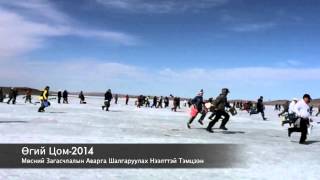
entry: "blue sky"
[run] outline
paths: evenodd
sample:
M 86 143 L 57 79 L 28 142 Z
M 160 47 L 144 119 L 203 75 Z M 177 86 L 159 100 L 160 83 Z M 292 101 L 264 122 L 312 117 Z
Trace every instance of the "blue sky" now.
M 61 89 L 93 91 L 103 91 L 109 87 L 120 93 L 165 95 L 172 94 L 191 97 L 203 88 L 207 97 L 216 96 L 224 86 L 231 89 L 231 98 L 247 98 L 254 99 L 263 94 L 268 99 L 289 98 L 298 97 L 307 92 L 318 98 L 320 75 L 319 50 L 320 44 L 320 2 L 316 0 L 301 1 L 297 0 L 268 1 L 258 0 L 99 0 L 82 0 L 76 1 L 46 0 L 11 1 L 0 0 L 0 76 L 0 84 L 14 86 L 31 86 L 39 88 L 48 84 L 54 89 Z

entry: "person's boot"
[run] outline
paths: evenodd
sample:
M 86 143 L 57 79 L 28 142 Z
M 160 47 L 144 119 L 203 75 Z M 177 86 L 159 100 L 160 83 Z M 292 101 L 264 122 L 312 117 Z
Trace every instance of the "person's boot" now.
M 203 120 L 199 120 L 198 122 L 202 125 L 204 125 L 203 122 Z
M 191 129 L 191 125 L 192 124 L 188 123 L 187 124 L 188 129 Z
M 299 144 L 303 145 L 307 145 L 307 142 L 305 141 L 300 141 Z
M 206 130 L 210 133 L 214 133 L 214 131 L 210 128 L 206 128 Z
M 225 126 L 221 126 L 220 129 L 228 131 L 226 130 L 228 130 Z

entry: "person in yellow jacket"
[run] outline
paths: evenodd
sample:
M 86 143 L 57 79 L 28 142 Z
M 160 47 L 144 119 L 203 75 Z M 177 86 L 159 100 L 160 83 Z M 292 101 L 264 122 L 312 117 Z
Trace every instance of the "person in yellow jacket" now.
M 38 111 L 39 112 L 44 112 L 46 107 L 50 106 L 50 102 L 48 101 L 49 93 L 49 88 L 50 90 L 49 86 L 46 86 L 42 93 L 41 94 L 39 98 L 41 102 L 41 105 Z

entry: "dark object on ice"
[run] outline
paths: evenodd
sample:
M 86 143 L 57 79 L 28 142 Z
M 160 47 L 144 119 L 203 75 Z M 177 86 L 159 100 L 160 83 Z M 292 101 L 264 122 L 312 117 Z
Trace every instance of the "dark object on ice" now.
M 85 97 L 82 90 L 79 95 L 80 103 L 81 104 L 86 104 L 85 99 Z
M 67 90 L 64 90 L 62 95 L 63 97 L 63 104 L 68 104 L 69 103 L 68 100 L 68 96 L 69 94 Z
M 109 110 L 111 103 L 111 101 L 113 98 L 112 94 L 111 89 L 107 89 L 109 90 L 105 93 L 104 97 L 105 96 L 104 106 L 102 106 L 102 110 L 106 109 L 106 111 L 110 111 Z
M 161 108 L 162 110 L 163 106 L 163 97 L 161 96 L 159 100 L 157 108 Z
M 125 104 L 128 105 L 129 99 L 129 95 L 126 95 L 126 99 L 125 102 L 126 100 Z
M 261 113 L 261 115 L 263 119 L 263 120 L 267 120 L 267 118 L 265 118 L 265 114 L 264 111 L 265 107 L 263 101 L 263 96 L 259 96 L 261 97 L 257 100 L 257 111 L 255 112 L 251 111 L 250 114 L 250 115 L 254 114 L 258 114 Z
M 4 89 L 0 88 L 0 102 L 3 102 L 4 98 L 4 95 L 3 90 Z
M 151 107 L 152 109 L 153 107 L 157 108 L 157 100 L 158 100 L 157 96 L 154 96 L 153 99 L 153 103 Z
M 174 97 L 173 100 L 173 108 L 171 110 L 175 112 L 176 112 L 178 107 L 179 107 L 180 102 L 180 98 L 178 97 Z
M 57 95 L 58 97 L 58 103 L 60 104 L 61 103 L 62 93 L 61 91 L 58 91 Z
M 145 99 L 146 98 L 142 95 L 140 95 L 137 99 L 137 107 L 140 108 L 143 106 Z
M 165 108 L 169 107 L 169 98 L 166 96 L 164 99 Z
M 17 89 L 13 88 L 11 88 L 9 94 L 9 101 L 8 99 L 7 104 L 11 104 L 10 103 L 12 100 L 12 104 L 16 104 L 16 99 L 18 95 L 18 93 Z

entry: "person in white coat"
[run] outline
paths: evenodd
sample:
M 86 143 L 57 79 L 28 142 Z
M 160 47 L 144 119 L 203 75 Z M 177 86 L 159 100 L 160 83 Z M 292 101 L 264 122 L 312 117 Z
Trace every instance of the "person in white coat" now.
M 289 105 L 289 114 L 294 114 L 295 106 L 297 104 L 298 100 L 297 98 L 293 98 L 293 99 Z
M 310 119 L 310 104 L 312 99 L 311 98 L 309 94 L 305 94 L 303 97 L 303 99 L 297 102 L 297 103 L 294 107 L 293 111 L 300 121 L 298 121 L 296 122 L 296 126 L 288 129 L 288 136 L 290 137 L 292 132 L 301 132 L 301 135 L 299 143 L 301 144 L 305 144 L 306 142 L 308 130 L 308 127 Z
M 290 126 L 297 120 L 294 110 L 295 112 L 295 105 L 296 105 L 298 101 L 297 98 L 292 98 L 294 99 L 290 102 L 288 110 L 288 114 L 286 118 L 287 119 L 282 122 L 282 126 L 286 125 L 284 124 L 289 124 Z

